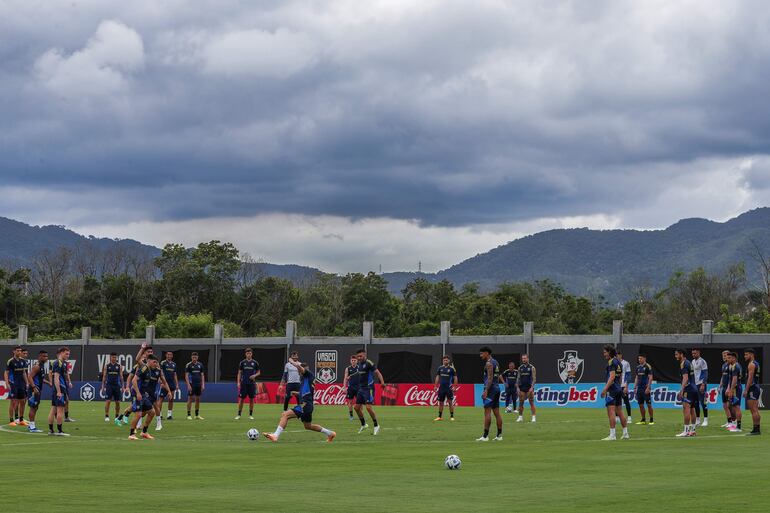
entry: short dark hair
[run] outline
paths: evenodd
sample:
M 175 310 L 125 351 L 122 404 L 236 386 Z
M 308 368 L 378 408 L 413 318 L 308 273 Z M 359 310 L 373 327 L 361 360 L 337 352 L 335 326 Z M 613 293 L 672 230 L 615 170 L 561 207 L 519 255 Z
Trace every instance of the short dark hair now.
M 449 355 L 443 355 L 442 357 L 442 361 L 444 359 L 448 359 L 452 360 L 451 359 Z
M 112 352 L 111 354 L 110 352 L 110 356 L 117 356 L 117 353 L 116 352 Z
M 193 352 L 192 351 L 191 356 L 198 356 L 198 353 L 197 352 Z
M 47 354 L 49 353 L 45 350 L 40 350 L 39 353 L 39 355 L 46 354 Z
M 18 345 L 13 348 L 14 352 L 16 350 L 21 350 L 22 348 L 22 346 Z
M 252 348 L 250 347 L 249 347 L 244 350 L 244 353 L 253 352 Z
M 611 344 L 605 344 L 602 349 L 610 354 L 610 356 L 614 357 L 617 355 L 617 351 L 615 347 Z
M 701 347 L 696 346 L 691 348 L 691 351 L 695 351 L 696 350 L 700 352 L 702 352 L 702 351 Z
M 361 348 L 357 350 L 356 353 L 357 354 L 365 353 L 367 351 L 363 348 Z
M 147 358 L 148 360 L 153 361 L 158 361 L 158 358 L 154 355 L 149 355 Z
M 638 357 L 642 357 L 646 358 L 648 356 L 644 353 L 640 353 L 639 352 Z
M 731 351 L 730 354 L 732 357 L 737 358 L 738 358 L 738 353 L 733 351 Z
M 492 349 L 488 346 L 482 346 L 479 350 L 480 354 L 482 352 L 486 352 L 492 354 Z
M 745 350 L 744 348 L 744 353 L 750 353 L 755 355 L 756 354 L 754 349 L 752 348 L 746 348 Z
M 299 352 L 295 350 L 296 351 L 291 351 L 290 356 L 295 355 L 299 356 Z
M 146 350 L 153 350 L 153 346 L 149 345 L 148 345 L 144 348 L 146 352 Z
M 70 347 L 65 346 L 62 346 L 58 348 L 57 353 L 60 353 L 71 350 L 68 348 Z
M 684 355 L 686 354 L 686 350 L 682 348 L 675 348 L 674 352 Z

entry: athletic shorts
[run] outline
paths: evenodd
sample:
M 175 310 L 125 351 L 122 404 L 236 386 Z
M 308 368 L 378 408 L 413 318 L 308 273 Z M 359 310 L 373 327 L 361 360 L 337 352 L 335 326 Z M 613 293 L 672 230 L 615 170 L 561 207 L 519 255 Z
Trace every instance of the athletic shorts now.
M 742 386 L 737 386 L 735 392 L 735 394 L 732 399 L 730 403 L 733 406 L 740 406 L 742 398 L 743 393 L 743 389 Z
M 349 387 L 347 390 L 346 394 L 346 398 L 349 400 L 355 399 L 357 397 L 358 389 L 359 388 L 353 388 Z
M 758 401 L 761 395 L 761 389 L 759 385 L 755 384 L 748 388 L 748 393 L 746 399 L 746 401 Z
M 295 406 L 292 410 L 295 414 L 299 420 L 300 420 L 304 423 L 312 423 L 312 415 L 314 407 L 312 403 L 302 403 L 301 405 Z
M 622 389 L 618 388 L 616 389 L 610 388 L 607 392 L 605 396 L 605 407 L 614 406 L 621 406 L 623 403 L 623 394 Z
M 52 406 L 57 407 L 65 407 L 66 404 L 68 399 L 67 393 L 63 393 L 63 394 L 61 398 L 58 397 L 55 388 L 52 392 Z
M 369 404 L 374 404 L 374 395 L 371 389 L 367 387 L 359 388 L 356 395 L 356 404 L 366 405 Z
M 486 399 L 483 402 L 483 407 L 486 409 L 492 409 L 499 408 L 500 398 L 501 393 L 499 388 L 494 388 L 489 391 Z
M 721 395 L 722 403 L 729 403 L 729 400 L 727 396 L 727 392 L 726 388 L 723 388 L 722 392 L 721 390 Z
M 293 396 L 293 392 L 299 393 L 301 388 L 301 384 L 299 383 L 287 383 L 286 386 L 286 397 L 290 398 Z M 299 396 L 297 396 L 298 398 L 299 400 Z
M 519 392 L 521 393 L 528 394 L 531 389 L 531 385 L 519 385 Z
M 159 394 L 159 399 L 164 399 L 169 395 L 165 388 L 161 387 Z M 171 392 L 171 396 L 173 397 L 173 395 L 176 390 L 175 386 L 169 384 L 169 388 Z
M 693 390 L 685 389 L 682 394 L 682 402 L 688 404 L 695 404 L 699 402 L 699 395 L 697 390 Z
M 139 405 L 139 408 L 143 413 L 154 409 L 154 405 L 155 399 L 151 396 L 147 395 L 143 395 L 142 399 Z
M 200 384 L 196 385 L 193 384 L 191 387 L 191 392 L 190 390 L 189 396 L 196 397 L 200 397 L 202 394 L 202 387 Z
M 253 399 L 256 395 L 256 383 L 252 382 L 248 383 L 241 383 L 239 393 L 239 398 L 248 398 Z
M 635 397 L 638 404 L 651 404 L 651 394 L 646 392 L 643 388 L 638 389 L 640 390 L 635 391 Z
M 9 398 L 12 399 L 23 400 L 27 398 L 27 391 L 26 387 L 16 387 L 11 389 L 9 393 Z
M 31 390 L 28 395 L 28 407 L 31 409 L 36 409 L 39 405 L 41 401 L 41 393 L 34 394 Z
M 105 388 L 105 400 L 110 401 L 114 401 L 118 402 L 121 401 L 123 393 L 122 388 L 118 385 L 111 385 L 107 384 Z
M 442 403 L 447 400 L 451 402 L 454 398 L 454 394 L 451 386 L 440 386 L 437 394 L 438 402 Z

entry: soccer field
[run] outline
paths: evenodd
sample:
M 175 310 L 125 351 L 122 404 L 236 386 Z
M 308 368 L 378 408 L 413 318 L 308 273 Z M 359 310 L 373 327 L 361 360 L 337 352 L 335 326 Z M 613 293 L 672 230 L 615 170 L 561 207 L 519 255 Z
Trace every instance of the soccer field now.
M 247 440 L 246 430 L 274 431 L 280 411 L 280 405 L 257 406 L 254 420 L 233 420 L 235 405 L 203 404 L 203 421 L 187 421 L 177 407 L 177 420 L 166 422 L 154 441 L 127 441 L 128 429 L 103 422 L 103 404 L 75 402 L 71 414 L 78 422 L 64 425 L 73 436 L 65 439 L 24 433 L 24 428 L 1 427 L 0 440 L 4 463 L 0 468 L 4 504 L 14 503 L 17 511 L 49 511 L 54 501 L 57 509 L 80 512 L 157 511 L 369 511 L 530 511 L 679 511 L 770 510 L 770 436 L 749 437 L 725 432 L 717 426 L 724 421 L 721 412 L 712 413 L 713 427 L 701 428 L 695 439 L 677 439 L 672 436 L 681 430 L 681 412 L 660 409 L 654 426 L 631 426 L 632 440 L 600 441 L 608 432 L 603 410 L 569 409 L 540 409 L 537 423 L 514 423 L 515 415 L 505 415 L 504 441 L 474 442 L 481 433 L 482 409 L 459 407 L 456 421 L 433 422 L 434 408 L 378 407 L 382 430 L 379 435 L 357 434 L 358 422 L 348 420 L 345 407 L 317 407 L 313 420 L 337 432 L 337 439 L 330 445 L 320 433 L 307 432 L 293 419 L 278 443 Z M 463 463 L 460 471 L 449 471 L 442 466 L 446 455 L 458 454 Z

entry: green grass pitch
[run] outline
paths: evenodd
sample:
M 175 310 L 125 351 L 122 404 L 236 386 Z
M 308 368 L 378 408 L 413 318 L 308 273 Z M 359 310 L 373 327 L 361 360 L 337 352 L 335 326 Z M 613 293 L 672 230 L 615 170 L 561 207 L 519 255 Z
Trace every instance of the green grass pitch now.
M 78 421 L 64 426 L 73 436 L 66 439 L 23 433 L 24 428 L 1 427 L 0 442 L 4 462 L 0 467 L 4 504 L 16 503 L 16 511 L 62 511 L 85 512 L 159 511 L 214 512 L 255 511 L 477 512 L 482 511 L 726 511 L 770 511 L 770 433 L 754 438 L 729 433 L 716 426 L 724 422 L 722 411 L 712 412 L 712 426 L 699 429 L 697 439 L 677 439 L 672 436 L 681 430 L 681 412 L 660 409 L 654 426 L 631 426 L 632 441 L 602 442 L 608 431 L 603 410 L 571 409 L 540 409 L 537 423 L 514 423 L 515 415 L 505 415 L 504 441 L 481 443 L 473 441 L 481 434 L 482 409 L 458 408 L 456 421 L 432 422 L 436 409 L 412 407 L 377 407 L 382 427 L 381 435 L 357 434 L 358 422 L 348 420 L 345 407 L 317 407 L 313 420 L 337 432 L 337 439 L 330 445 L 320 433 L 307 432 L 293 419 L 278 443 L 247 440 L 246 430 L 274 431 L 281 408 L 277 405 L 258 406 L 253 420 L 234 421 L 235 405 L 203 404 L 204 421 L 185 421 L 183 408 L 175 408 L 176 420 L 166 423 L 155 440 L 127 441 L 128 429 L 103 422 L 102 403 L 73 403 L 72 416 Z M 463 463 L 460 471 L 448 471 L 442 466 L 446 455 L 458 453 Z M 2 401 L 0 412 L 7 413 L 7 401 Z

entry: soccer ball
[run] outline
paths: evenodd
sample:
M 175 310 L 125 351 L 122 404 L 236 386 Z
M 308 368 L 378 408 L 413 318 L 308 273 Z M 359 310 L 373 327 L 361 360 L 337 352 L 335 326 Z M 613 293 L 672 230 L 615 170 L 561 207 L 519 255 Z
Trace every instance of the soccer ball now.
M 260 434 L 258 430 L 254 428 L 252 428 L 248 430 L 247 435 L 248 439 L 254 441 L 255 441 L 259 438 L 259 434 Z
M 460 459 L 457 455 L 452 454 L 446 457 L 445 462 L 445 467 L 450 470 L 459 470 L 462 463 Z

